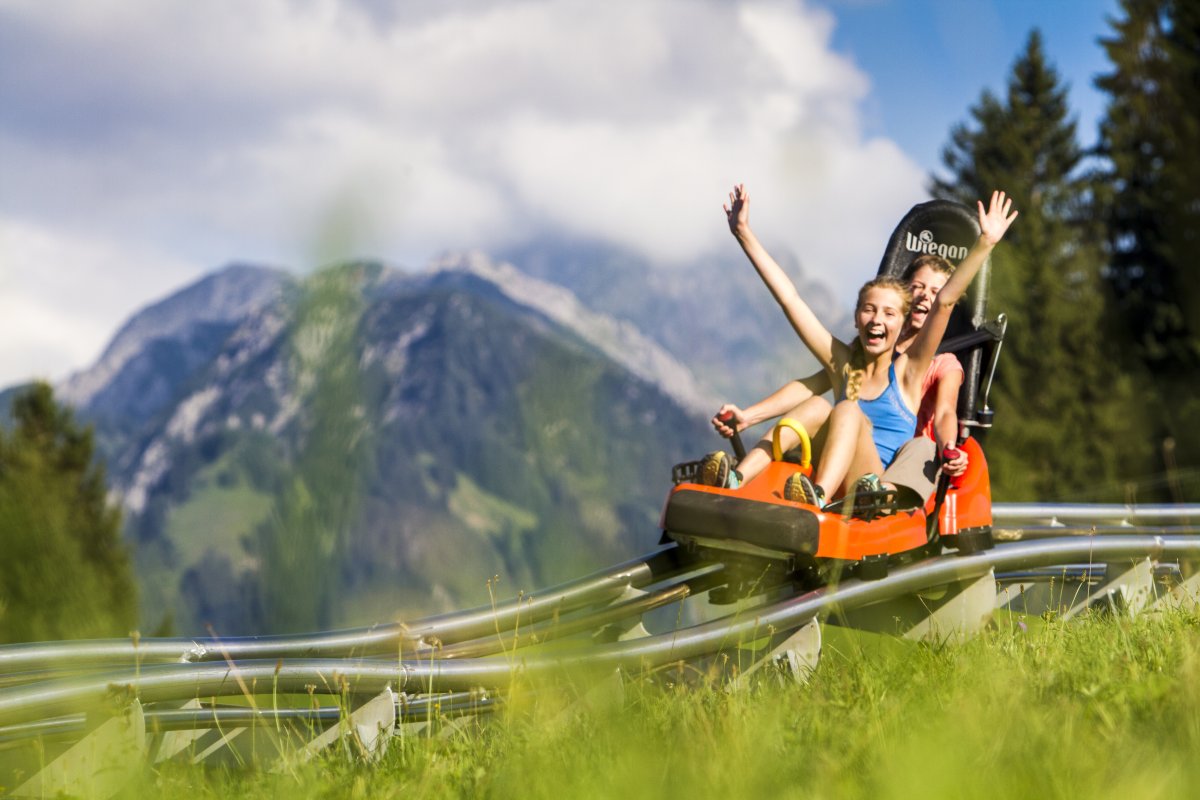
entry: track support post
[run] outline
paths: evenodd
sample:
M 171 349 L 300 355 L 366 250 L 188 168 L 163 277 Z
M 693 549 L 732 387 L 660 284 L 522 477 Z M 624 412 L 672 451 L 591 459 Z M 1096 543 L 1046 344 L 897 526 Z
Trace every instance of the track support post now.
M 992 623 L 997 594 L 994 571 L 990 570 L 984 575 L 913 594 L 893 598 L 885 602 L 848 610 L 839 608 L 829 619 L 831 624 L 900 636 L 906 639 L 936 643 L 962 639 L 975 635 Z
M 651 635 L 644 625 L 643 618 L 639 615 L 611 623 L 598 631 L 593 637 L 594 641 L 601 642 L 627 641 L 633 639 L 643 638 Z M 608 604 L 613 605 L 648 595 L 648 592 L 628 585 L 622 593 Z
M 158 763 L 173 758 L 194 745 L 210 731 L 198 728 L 194 729 L 165 731 L 153 737 L 150 749 L 150 759 L 152 763 Z M 202 708 L 199 698 L 192 698 L 178 707 L 182 710 L 198 710 Z
M 765 668 L 775 667 L 779 675 L 797 682 L 806 682 L 818 665 L 821 647 L 821 632 L 819 622 L 815 618 L 788 634 L 773 636 L 767 652 L 737 674 L 730 683 L 730 689 L 737 690 L 746 688 L 755 680 L 762 677 L 761 671 Z
M 385 754 L 388 742 L 397 728 L 396 697 L 390 687 L 386 687 L 382 692 L 360 705 L 338 722 L 308 742 L 298 750 L 293 759 L 285 759 L 280 762 L 281 767 L 286 760 L 294 760 L 297 764 L 306 762 L 322 751 L 343 738 L 350 744 L 356 755 L 367 761 L 377 760 Z
M 1036 616 L 1049 612 L 1058 614 L 1062 619 L 1072 619 L 1091 609 L 1099 609 L 1131 616 L 1138 614 L 1150 604 L 1155 595 L 1153 564 L 1148 557 L 1134 560 L 1093 565 L 1087 565 L 1082 577 L 1071 577 L 1078 568 L 1064 567 L 1060 576 L 1053 576 L 1048 579 L 1025 581 L 1008 586 L 998 597 L 998 606 L 1013 612 Z
M 1179 581 L 1167 584 L 1155 583 L 1155 598 L 1153 604 L 1154 608 L 1174 607 L 1192 611 L 1200 610 L 1200 562 L 1187 559 L 1179 560 Z
M 128 706 L 102 723 L 13 791 L 11 797 L 48 797 L 67 796 L 103 800 L 120 792 L 128 782 L 141 773 L 145 765 L 146 743 L 144 716 L 141 703 L 135 698 Z

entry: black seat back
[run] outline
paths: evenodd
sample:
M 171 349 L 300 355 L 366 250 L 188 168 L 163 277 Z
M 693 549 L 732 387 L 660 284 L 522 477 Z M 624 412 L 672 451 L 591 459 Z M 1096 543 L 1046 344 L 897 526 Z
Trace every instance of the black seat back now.
M 899 223 L 889 240 L 876 274 L 900 277 L 915 258 L 925 253 L 934 253 L 957 265 L 963 260 L 980 233 L 976 213 L 965 205 L 945 200 L 932 200 L 913 207 Z M 984 265 L 973 282 L 965 301 L 958 304 L 954 310 L 940 349 L 954 351 L 964 369 L 964 380 L 958 403 L 958 418 L 963 421 L 976 419 L 976 410 L 986 357 L 997 342 L 991 337 L 970 336 L 981 331 L 986 321 L 986 303 L 990 261 Z

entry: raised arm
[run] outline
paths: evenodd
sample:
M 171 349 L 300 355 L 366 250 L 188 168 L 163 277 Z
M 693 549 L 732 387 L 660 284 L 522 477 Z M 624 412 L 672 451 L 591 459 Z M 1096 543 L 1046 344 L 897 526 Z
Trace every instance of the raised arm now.
M 1017 211 L 1011 210 L 1012 200 L 1002 191 L 993 191 L 986 212 L 981 201 L 977 202 L 981 234 L 969 252 L 937 295 L 921 329 L 906 352 L 908 356 L 904 379 L 906 384 L 919 386 L 921 381 L 941 342 L 954 307 L 965 294 L 968 287 L 991 253 L 1018 215 Z
M 822 366 L 832 374 L 840 363 L 847 357 L 848 349 L 845 344 L 835 339 L 801 298 L 792 281 L 761 244 L 751 229 L 749 222 L 749 194 L 740 183 L 730 193 L 730 202 L 724 208 L 731 231 L 798 335 Z

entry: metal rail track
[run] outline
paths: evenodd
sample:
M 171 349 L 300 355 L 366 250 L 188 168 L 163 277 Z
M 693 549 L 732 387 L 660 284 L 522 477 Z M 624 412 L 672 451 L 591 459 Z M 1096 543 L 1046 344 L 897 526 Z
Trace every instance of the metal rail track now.
M 316 736 L 306 747 L 328 742 L 372 706 L 374 716 L 359 719 L 356 736 L 385 718 L 394 729 L 491 712 L 517 682 L 530 687 L 579 674 L 633 677 L 655 674 L 674 665 L 726 663 L 729 679 L 740 681 L 763 665 L 784 659 L 794 671 L 817 663 L 821 622 L 857 625 L 881 608 L 888 617 L 905 602 L 932 617 L 938 613 L 928 598 L 949 597 L 951 603 L 969 603 L 967 632 L 1003 604 L 1070 585 L 1070 615 L 1097 598 L 1135 608 L 1178 586 L 1200 595 L 1191 584 L 1200 561 L 1200 506 L 995 505 L 996 548 L 966 555 L 947 554 L 899 567 L 879 581 L 848 580 L 799 595 L 788 583 L 737 604 L 715 619 L 680 626 L 651 634 L 640 622 L 652 610 L 685 603 L 713 614 L 698 598 L 727 581 L 722 562 L 691 562 L 673 545 L 585 577 L 487 607 L 365 628 L 284 636 L 105 640 L 0 646 L 0 755 L 39 741 L 73 744 L 62 760 L 96 734 L 97 709 L 134 708 L 126 720 L 142 736 L 222 736 L 202 756 L 248 727 Z M 275 707 L 275 696 L 307 696 L 309 708 Z M 921 636 L 944 635 L 926 624 Z M 334 698 L 334 705 L 312 702 L 318 696 Z
M 590 644 L 549 654 L 531 654 L 442 659 L 432 650 L 427 657 L 291 658 L 146 665 L 138 669 L 117 670 L 60 681 L 39 682 L 0 690 L 0 723 L 8 724 L 67 714 L 77 707 L 98 704 L 119 691 L 148 702 L 240 695 L 252 685 L 282 693 L 303 693 L 312 684 L 332 694 L 373 695 L 390 686 L 398 691 L 430 694 L 469 691 L 478 687 L 505 688 L 518 674 L 535 679 L 574 667 L 635 673 L 720 652 L 744 642 L 793 631 L 818 618 L 948 584 L 960 583 L 1007 570 L 1029 569 L 1064 564 L 1200 559 L 1200 535 L 1161 536 L 1113 535 L 1005 543 L 991 550 L 964 556 L 948 555 L 908 565 L 877 581 L 853 580 L 728 615 L 720 619 L 661 634 L 611 644 Z
M 1200 505 L 1169 505 L 1069 504 L 998 503 L 993 505 L 993 534 L 998 541 L 1008 541 L 1076 535 L 1104 535 L 1137 533 L 1156 535 L 1186 535 L 1200 530 Z
M 497 604 L 401 623 L 387 623 L 361 628 L 305 634 L 263 636 L 93 640 L 35 643 L 0 646 L 0 681 L 24 674 L 31 680 L 48 670 L 85 670 L 156 663 L 336 657 L 413 654 L 552 619 L 598 604 L 614 601 L 628 591 L 679 578 L 696 567 L 683 563 L 674 547 L 668 547 L 584 577 Z

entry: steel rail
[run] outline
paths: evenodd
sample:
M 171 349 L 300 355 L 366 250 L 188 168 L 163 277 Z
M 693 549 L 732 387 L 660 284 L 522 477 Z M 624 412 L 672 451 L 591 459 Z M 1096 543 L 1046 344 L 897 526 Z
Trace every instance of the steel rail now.
M 499 635 L 453 644 L 437 650 L 436 656 L 443 659 L 480 657 L 540 644 L 585 631 L 598 629 L 672 603 L 681 602 L 692 594 L 698 594 L 723 582 L 722 569 L 691 581 L 683 582 L 619 603 L 599 609 L 591 614 L 570 620 L 553 620 L 514 632 L 506 636 Z
M 998 583 L 1028 583 L 1061 581 L 1097 583 L 1106 579 L 1108 564 L 1067 564 L 997 573 L 995 577 Z M 1164 563 L 1155 565 L 1153 572 L 1154 580 L 1161 583 L 1176 584 L 1182 582 L 1183 576 L 1178 563 Z
M 150 707 L 143 710 L 146 733 L 153 734 L 182 730 L 200 730 L 283 725 L 303 725 L 323 729 L 340 722 L 348 713 L 343 707 L 334 705 L 311 708 L 280 708 L 258 709 L 242 706 L 222 706 L 186 709 L 162 709 Z M 436 695 L 417 698 L 398 698 L 396 702 L 397 721 L 401 724 L 411 724 L 490 713 L 505 702 L 500 697 L 467 692 L 448 695 Z M 0 749 L 25 742 L 33 738 L 60 739 L 77 738 L 89 730 L 87 715 L 82 712 L 40 720 L 0 727 Z
M 73 670 L 187 661 L 194 662 L 257 659 L 345 657 L 412 653 L 554 618 L 597 603 L 612 602 L 629 588 L 640 588 L 693 571 L 694 567 L 684 564 L 673 545 L 592 574 L 498 604 L 420 619 L 407 623 L 386 623 L 367 627 L 316 633 L 260 636 L 92 640 L 29 643 L 0 646 L 0 677 L 28 673 L 27 679 L 36 679 L 41 670 Z
M 785 633 L 842 609 L 853 609 L 946 584 L 976 579 L 992 572 L 1046 566 L 1069 562 L 1116 562 L 1146 558 L 1157 560 L 1200 556 L 1200 535 L 1168 537 L 1130 535 L 1126 536 L 1082 537 L 1000 544 L 993 549 L 967 555 L 947 555 L 897 568 L 885 579 L 874 581 L 851 580 L 782 601 L 755 612 L 752 619 L 730 622 L 721 620 L 642 640 L 624 648 L 610 647 L 594 653 L 587 659 L 590 666 L 627 668 L 641 665 L 652 667 L 678 660 L 685 660 L 716 651 L 722 644 L 760 637 L 768 632 Z M 526 661 L 524 668 L 529 671 L 539 665 Z
M 36 684 L 0 691 L 0 722 L 9 724 L 68 713 L 83 704 L 99 702 L 117 692 L 149 702 L 235 694 L 241 686 L 272 686 L 281 693 L 301 693 L 311 684 L 337 693 L 377 693 L 389 685 L 399 691 L 428 692 L 468 691 L 478 687 L 504 687 L 520 674 L 535 680 L 578 667 L 603 672 L 615 669 L 637 672 L 718 652 L 736 643 L 794 630 L 816 618 L 946 584 L 979 578 L 990 573 L 1067 563 L 1175 559 L 1200 556 L 1200 536 L 1163 536 L 1113 535 L 1006 543 L 989 550 L 967 555 L 947 555 L 898 568 L 883 580 L 866 582 L 851 580 L 715 621 L 640 639 L 542 655 L 510 654 L 506 656 L 456 660 L 300 659 L 280 662 L 255 660 L 229 665 L 211 663 L 150 665 L 141 670 L 90 676 L 74 682 Z
M 616 599 L 628 588 L 639 589 L 694 570 L 697 565 L 685 563 L 676 547 L 670 546 L 584 578 L 544 590 L 523 595 L 505 604 L 490 606 L 428 618 L 404 625 L 405 639 L 427 647 L 434 647 L 481 637 L 497 630 L 510 630 L 518 624 L 528 624 L 552 618 L 569 610 Z
M 1090 524 L 1119 523 L 1130 525 L 1140 524 L 1181 522 L 1187 527 L 1194 520 L 1200 526 L 1200 505 L 1190 504 L 1150 504 L 1146 505 L 1063 503 L 994 503 L 991 509 L 994 522 L 1011 523 L 1021 521 L 1051 525 L 1073 522 L 1082 527 Z
M 1041 539 L 1059 539 L 1063 536 L 1187 536 L 1197 533 L 1200 529 L 1194 525 L 1089 525 L 1082 527 L 1059 525 L 1028 525 L 1018 528 L 1000 528 L 993 526 L 991 531 L 992 541 L 1001 542 L 1014 542 Z
M 612 601 L 630 587 L 639 589 L 687 570 L 674 545 L 668 547 L 584 577 L 497 604 L 415 620 L 318 633 L 254 636 L 93 640 L 29 643 L 0 646 L 0 684 L 38 680 L 49 676 L 46 671 L 61 673 L 100 668 L 183 661 L 340 657 L 393 654 L 436 648 L 547 620 L 593 604 Z M 996 523 L 1047 522 L 1013 529 L 995 525 L 997 538 L 1019 540 L 1069 535 L 1126 534 L 1187 535 L 1195 532 L 1195 526 L 1129 528 L 1129 520 L 1200 520 L 1200 506 L 1142 506 L 1079 504 L 997 504 L 992 507 Z M 1062 520 L 1124 523 L 1116 526 L 1082 525 L 1066 528 Z
M 1145 535 L 1170 536 L 1191 535 L 1200 531 L 1200 526 L 1181 525 L 1177 526 L 1131 525 L 1117 524 L 1065 525 L 1061 524 L 1049 525 L 1030 524 L 1011 527 L 994 524 L 992 531 L 994 541 L 1014 541 L 1074 536 Z

